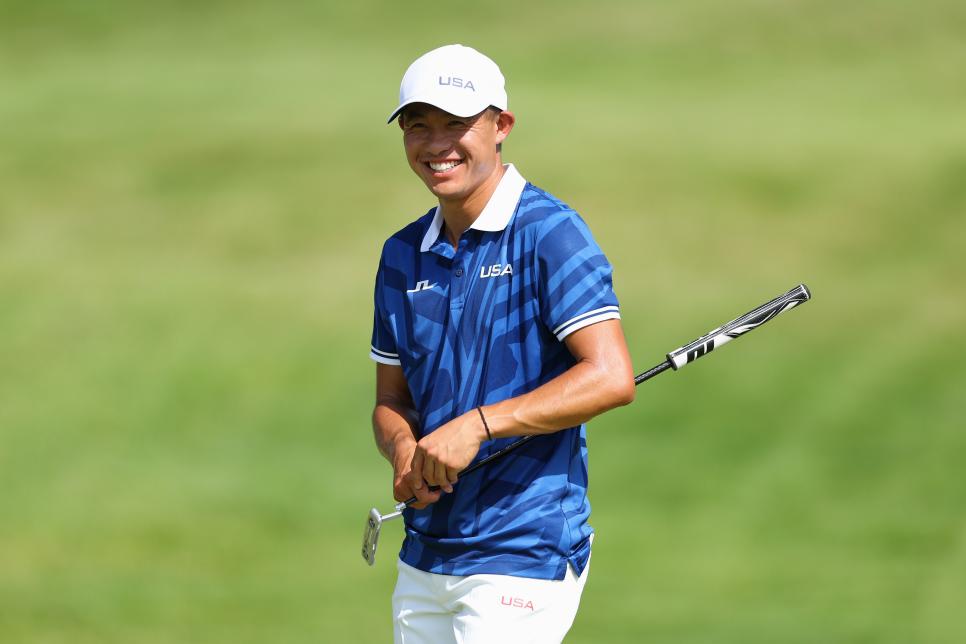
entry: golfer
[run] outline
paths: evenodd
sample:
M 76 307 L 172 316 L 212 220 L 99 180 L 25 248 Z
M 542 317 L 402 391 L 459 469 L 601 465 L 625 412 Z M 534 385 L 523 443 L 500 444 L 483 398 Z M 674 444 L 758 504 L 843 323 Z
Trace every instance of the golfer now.
M 406 644 L 560 642 L 571 627 L 588 574 L 593 531 L 588 522 L 586 420 L 633 400 L 635 387 L 608 261 L 579 215 L 562 201 L 528 182 L 512 164 L 503 164 L 501 145 L 514 128 L 515 116 L 509 111 L 503 74 L 492 60 L 470 47 L 451 45 L 432 50 L 413 62 L 402 79 L 399 104 L 388 119 L 398 121 L 409 166 L 438 201 L 436 206 L 385 241 L 376 277 L 371 355 L 376 364 L 376 403 L 372 418 L 377 446 L 393 467 L 394 498 L 401 501 L 416 495 L 419 503 L 404 512 L 405 530 L 393 600 L 395 642 Z M 458 481 L 457 473 L 523 435 L 540 435 L 511 455 Z

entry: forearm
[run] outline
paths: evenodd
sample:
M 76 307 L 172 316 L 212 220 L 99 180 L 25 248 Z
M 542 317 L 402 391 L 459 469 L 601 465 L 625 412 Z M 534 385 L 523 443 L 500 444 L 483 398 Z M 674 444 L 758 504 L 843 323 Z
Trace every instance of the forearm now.
M 379 400 L 376 404 L 372 416 L 373 433 L 378 450 L 392 465 L 394 461 L 397 447 L 402 440 L 414 443 L 417 439 L 417 421 L 416 412 L 397 401 Z
M 476 457 L 482 443 L 488 439 L 486 426 L 492 438 L 549 433 L 580 424 L 611 408 L 629 403 L 633 400 L 635 388 L 632 368 L 619 320 L 602 321 L 580 329 L 567 336 L 565 344 L 576 360 L 575 364 L 562 374 L 530 392 L 482 408 L 487 422 L 485 426 L 477 411 L 472 409 L 451 420 L 420 439 L 414 451 L 409 477 L 412 489 L 419 490 L 426 484 L 440 486 L 448 492 L 462 470 Z
M 528 393 L 490 405 L 483 406 L 483 410 L 487 423 L 494 438 L 533 434 L 549 433 L 581 424 L 610 409 L 632 402 L 634 395 L 633 374 L 629 362 L 622 361 L 617 364 L 602 364 L 587 360 L 581 360 L 566 372 Z

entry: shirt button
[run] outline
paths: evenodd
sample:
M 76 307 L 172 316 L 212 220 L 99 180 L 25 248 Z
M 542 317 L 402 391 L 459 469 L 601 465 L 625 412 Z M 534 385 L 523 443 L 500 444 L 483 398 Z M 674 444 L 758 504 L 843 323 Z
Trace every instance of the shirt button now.
M 455 271 L 455 276 L 457 277 L 461 277 L 463 273 L 463 269 L 461 268 L 457 268 Z

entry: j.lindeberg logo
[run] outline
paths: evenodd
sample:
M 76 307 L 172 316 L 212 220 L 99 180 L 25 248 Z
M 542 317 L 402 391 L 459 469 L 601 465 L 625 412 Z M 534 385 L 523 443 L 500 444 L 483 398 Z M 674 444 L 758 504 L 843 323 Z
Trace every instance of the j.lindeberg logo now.
M 468 89 L 475 92 L 475 87 L 471 80 L 465 80 L 458 77 L 446 77 L 438 76 L 438 84 L 444 86 L 450 86 Z
M 406 293 L 414 293 L 422 291 L 431 289 L 437 286 L 438 283 L 429 284 L 429 280 L 423 280 L 416 283 L 415 289 L 408 289 Z
M 495 264 L 493 265 L 480 267 L 480 278 L 486 278 L 507 275 L 512 275 L 513 273 L 511 264 L 501 265 L 503 264 Z

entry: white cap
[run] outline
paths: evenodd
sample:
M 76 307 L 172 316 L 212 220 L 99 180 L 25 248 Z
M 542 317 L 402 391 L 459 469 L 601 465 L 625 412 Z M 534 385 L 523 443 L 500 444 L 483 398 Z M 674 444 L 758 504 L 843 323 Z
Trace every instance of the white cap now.
M 400 87 L 400 104 L 387 120 L 390 124 L 406 106 L 413 103 L 427 103 L 459 117 L 468 117 L 479 113 L 491 105 L 503 110 L 507 110 L 507 96 L 504 77 L 496 63 L 475 49 L 458 44 L 441 47 L 428 52 L 412 63 L 403 77 Z

